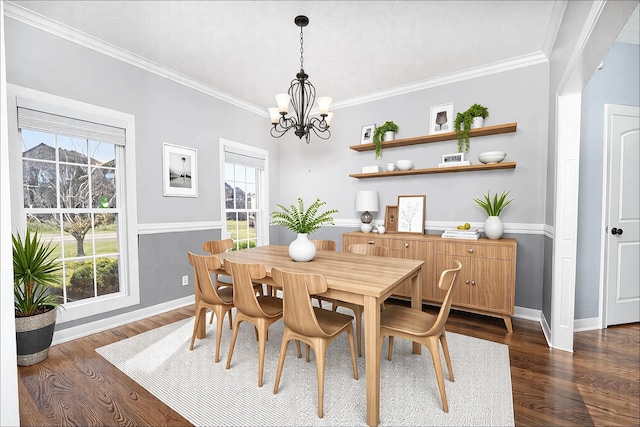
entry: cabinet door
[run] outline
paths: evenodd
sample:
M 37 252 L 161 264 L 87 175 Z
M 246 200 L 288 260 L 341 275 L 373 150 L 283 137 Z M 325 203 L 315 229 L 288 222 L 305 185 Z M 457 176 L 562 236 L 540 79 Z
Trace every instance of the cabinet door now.
M 461 261 L 462 268 L 459 273 L 453 294 L 453 304 L 462 304 L 467 305 L 469 302 L 469 295 L 472 279 L 471 261 L 469 257 L 465 257 L 457 255 L 445 255 L 439 254 L 437 256 L 434 286 L 434 301 L 442 302 L 447 292 L 438 287 L 438 282 L 442 271 L 456 267 L 455 260 Z
M 428 242 L 417 240 L 407 240 L 403 242 L 404 246 L 404 258 L 424 261 L 421 271 L 421 295 L 422 299 L 433 299 L 435 290 L 437 283 L 435 283 L 434 262 L 434 255 L 435 251 L 433 242 Z M 404 291 L 410 298 L 410 286 L 404 286 Z
M 474 306 L 487 310 L 511 314 L 513 305 L 511 298 L 512 262 L 508 260 L 503 260 L 483 258 L 477 258 L 472 260 L 472 279 L 474 284 L 470 285 L 469 303 Z
M 348 247 L 353 244 L 368 244 L 370 240 L 371 239 L 369 239 L 365 237 L 347 235 L 343 235 L 343 240 L 342 249 L 343 253 L 348 251 Z

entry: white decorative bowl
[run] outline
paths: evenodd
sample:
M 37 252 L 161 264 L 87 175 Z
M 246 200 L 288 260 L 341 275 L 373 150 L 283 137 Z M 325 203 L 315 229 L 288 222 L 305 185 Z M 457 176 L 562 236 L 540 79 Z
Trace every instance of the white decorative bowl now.
M 506 153 L 505 152 L 497 151 L 490 151 L 492 152 L 487 152 L 481 153 L 478 157 L 478 158 L 480 162 L 485 164 L 492 163 L 498 163 L 502 162 L 505 158 L 506 157 Z
M 395 163 L 399 171 L 400 170 L 404 171 L 412 169 L 414 166 L 414 162 L 410 160 L 399 160 Z

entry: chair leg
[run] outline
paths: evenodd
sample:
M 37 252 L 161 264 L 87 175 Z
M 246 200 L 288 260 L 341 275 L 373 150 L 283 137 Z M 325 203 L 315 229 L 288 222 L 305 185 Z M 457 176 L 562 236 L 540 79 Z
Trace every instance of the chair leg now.
M 302 357 L 301 350 L 300 341 L 297 340 L 295 341 L 296 345 L 298 358 L 300 358 Z
M 327 344 L 325 340 L 317 340 L 314 350 L 316 357 L 317 378 L 318 398 L 318 417 L 323 419 L 323 409 L 324 387 L 324 378 L 325 366 L 326 350 Z
M 216 341 L 215 360 L 214 358 L 215 363 L 219 363 L 220 345 L 222 334 L 223 323 L 225 312 L 223 306 L 216 306 L 214 312 L 217 316 L 216 333 Z
M 235 320 L 232 337 L 229 348 L 226 366 L 225 365 L 225 369 L 229 369 L 232 358 L 236 340 L 239 328 L 239 325 L 242 321 L 238 315 L 237 315 Z
M 440 393 L 444 412 L 448 413 L 449 411 L 444 382 L 442 367 L 438 345 L 438 339 L 435 337 L 429 337 L 425 343 L 431 354 L 435 372 L 438 386 Z
M 265 350 L 267 337 L 268 325 L 264 319 L 258 319 L 259 327 L 258 326 L 259 334 L 259 356 L 258 365 L 258 387 L 262 388 L 263 382 L 264 361 L 265 355 Z
M 355 353 L 355 347 L 354 343 L 353 328 L 351 324 L 350 327 L 346 329 L 350 345 L 352 364 L 354 376 L 354 379 L 358 380 L 358 376 L 357 363 Z
M 273 393 L 277 394 L 278 390 L 285 359 L 289 340 L 290 340 L 288 331 L 285 326 L 285 332 L 284 330 L 282 341 L 280 353 L 277 370 Z
M 356 325 L 357 344 L 358 352 L 358 356 L 362 358 L 362 313 L 363 307 L 358 306 L 354 310 Z
M 390 361 L 392 360 L 393 346 L 394 341 L 394 337 L 390 335 L 389 337 L 388 354 L 388 360 Z
M 229 310 L 228 313 L 229 325 L 229 329 L 233 329 L 232 311 L 233 310 Z
M 204 309 L 204 314 L 206 317 L 206 308 L 203 308 L 196 310 L 195 317 L 195 319 L 193 331 L 190 346 L 190 350 L 193 350 L 199 322 L 199 321 Z
M 448 347 L 446 338 L 446 334 L 444 330 L 441 336 L 440 335 L 440 340 L 445 358 L 449 375 L 450 382 L 454 382 L 454 376 Z

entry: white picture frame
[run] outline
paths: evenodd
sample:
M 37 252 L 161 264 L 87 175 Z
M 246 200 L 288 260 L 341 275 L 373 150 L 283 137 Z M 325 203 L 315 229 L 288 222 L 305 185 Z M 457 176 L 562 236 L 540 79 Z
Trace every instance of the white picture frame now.
M 432 106 L 430 110 L 429 131 L 429 135 L 444 133 L 455 132 L 454 123 L 455 119 L 454 114 L 454 102 Z
M 197 150 L 190 148 L 167 143 L 163 143 L 163 196 L 172 197 L 198 197 L 197 159 Z
M 412 195 L 408 196 L 398 196 L 397 215 L 397 232 L 402 233 L 407 233 L 424 234 L 425 222 L 426 200 L 426 195 Z
M 360 143 L 362 144 L 373 143 L 373 137 L 375 132 L 376 126 L 375 124 L 372 124 L 368 125 L 362 126 L 361 131 L 361 139 Z

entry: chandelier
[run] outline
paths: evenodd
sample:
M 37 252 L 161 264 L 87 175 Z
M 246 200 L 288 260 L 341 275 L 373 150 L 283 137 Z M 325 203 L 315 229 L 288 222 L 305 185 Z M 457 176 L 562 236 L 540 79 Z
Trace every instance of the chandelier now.
M 317 100 L 319 109 L 320 118 L 310 116 L 311 111 L 316 95 L 315 87 L 308 81 L 308 75 L 304 72 L 303 63 L 303 35 L 302 28 L 308 25 L 309 21 L 308 17 L 301 15 L 294 19 L 295 24 L 300 27 L 300 71 L 292 81 L 288 93 L 276 94 L 276 100 L 278 107 L 269 108 L 272 126 L 270 133 L 275 138 L 279 138 L 293 128 L 295 133 L 301 140 L 304 135 L 307 145 L 310 140 L 310 134 L 312 130 L 319 137 L 326 140 L 331 136 L 329 128 L 333 113 L 328 111 L 333 98 L 320 96 Z M 293 116 L 287 116 L 290 102 L 294 110 Z

